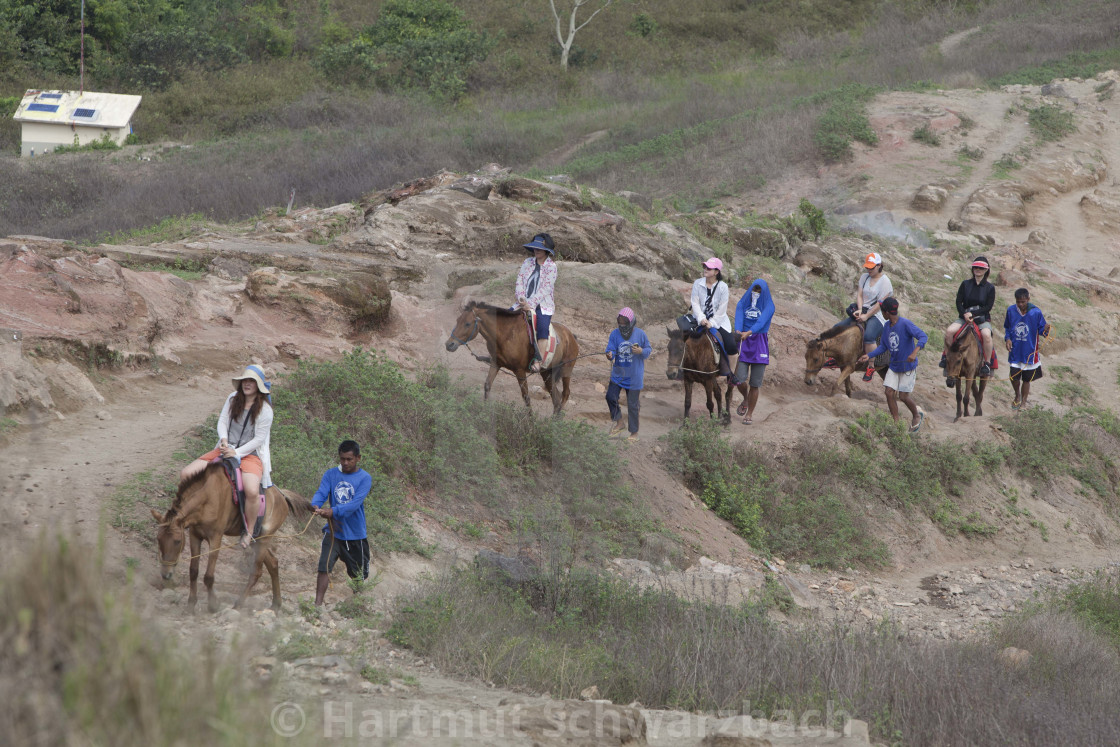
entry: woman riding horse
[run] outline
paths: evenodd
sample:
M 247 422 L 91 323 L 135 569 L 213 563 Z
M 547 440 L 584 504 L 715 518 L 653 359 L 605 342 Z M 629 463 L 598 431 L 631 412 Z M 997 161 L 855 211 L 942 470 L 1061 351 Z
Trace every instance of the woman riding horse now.
M 554 259 L 554 241 L 548 233 L 536 234 L 532 241 L 522 246 L 533 255 L 524 261 L 518 273 L 515 286 L 516 307 L 527 313 L 535 313 L 535 336 L 532 362 L 542 361 L 541 348 L 546 345 L 549 337 L 549 325 L 555 310 L 553 294 L 558 272 Z

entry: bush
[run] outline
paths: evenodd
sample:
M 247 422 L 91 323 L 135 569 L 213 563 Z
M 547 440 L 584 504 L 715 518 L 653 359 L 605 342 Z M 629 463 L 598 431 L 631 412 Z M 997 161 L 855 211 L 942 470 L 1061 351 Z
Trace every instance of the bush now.
M 1028 110 L 1028 120 L 1029 126 L 1033 133 L 1043 141 L 1056 141 L 1076 131 L 1073 113 L 1065 110 L 1059 106 L 1046 104 L 1036 108 Z
M 914 130 L 912 136 L 914 140 L 928 145 L 936 147 L 941 145 L 941 137 L 927 124 L 923 124 L 922 126 Z
M 871 127 L 866 112 L 866 102 L 875 94 L 875 89 L 866 86 L 848 85 L 829 93 L 823 98 L 831 99 L 831 103 L 818 121 L 814 137 L 814 142 L 823 158 L 828 161 L 842 161 L 852 157 L 851 143 L 854 140 L 872 146 L 878 144 L 878 136 Z
M 471 30 L 462 11 L 443 0 L 389 0 L 382 7 L 378 21 L 348 43 L 325 47 L 319 55 L 319 64 L 324 73 L 333 77 L 372 83 L 392 89 L 422 89 L 441 99 L 456 99 L 465 92 L 469 74 L 475 63 L 485 60 L 495 43 L 485 34 Z

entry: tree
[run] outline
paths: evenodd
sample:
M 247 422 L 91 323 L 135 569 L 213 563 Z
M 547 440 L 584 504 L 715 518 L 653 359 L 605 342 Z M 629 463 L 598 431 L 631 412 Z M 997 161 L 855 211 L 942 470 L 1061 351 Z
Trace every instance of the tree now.
M 567 34 L 565 38 L 562 26 L 563 21 L 557 9 L 556 0 L 549 0 L 551 9 L 556 25 L 556 36 L 561 48 L 561 67 L 566 71 L 568 67 L 569 55 L 576 33 L 587 25 L 597 15 L 611 5 L 614 0 L 565 0 L 571 3 L 570 11 L 567 15 L 568 25 Z M 585 21 L 577 24 L 577 16 L 581 8 L 592 2 L 600 5 Z

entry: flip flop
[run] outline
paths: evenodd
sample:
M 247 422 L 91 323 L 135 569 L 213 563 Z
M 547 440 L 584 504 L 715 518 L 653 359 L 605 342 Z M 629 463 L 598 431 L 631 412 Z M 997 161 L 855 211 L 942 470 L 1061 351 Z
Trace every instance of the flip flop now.
M 919 419 L 917 424 L 910 426 L 909 433 L 913 434 L 918 432 L 921 426 L 924 421 L 924 411 L 919 411 Z
M 1021 403 L 1017 400 L 1016 400 L 1012 402 L 1011 407 L 1012 410 L 1019 410 L 1021 406 Z
M 736 410 L 737 415 L 741 417 L 745 415 L 747 411 L 747 403 L 744 401 Z
M 743 419 L 742 424 L 747 425 L 751 425 L 753 420 L 749 417 L 747 417 Z

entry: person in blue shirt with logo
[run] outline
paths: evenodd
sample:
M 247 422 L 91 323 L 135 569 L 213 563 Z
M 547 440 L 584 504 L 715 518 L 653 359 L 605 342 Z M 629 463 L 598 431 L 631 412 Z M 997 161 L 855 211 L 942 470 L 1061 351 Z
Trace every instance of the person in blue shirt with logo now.
M 627 394 L 627 422 L 629 434 L 628 441 L 637 441 L 639 428 L 640 396 L 644 381 L 644 365 L 652 350 L 650 342 L 645 332 L 635 326 L 635 316 L 632 308 L 626 307 L 619 311 L 617 318 L 617 328 L 610 333 L 605 352 L 608 359 L 612 361 L 611 377 L 606 394 L 612 425 L 608 435 L 613 436 L 621 433 L 623 427 L 619 402 L 621 391 L 625 390 Z
M 338 559 L 343 560 L 350 578 L 368 579 L 370 554 L 364 507 L 364 502 L 371 488 L 372 479 L 369 473 L 359 468 L 360 448 L 356 441 L 346 440 L 339 445 L 339 465 L 327 471 L 323 476 L 319 487 L 311 501 L 315 514 L 327 518 L 318 566 L 315 606 L 322 605 L 329 583 L 329 575 Z
M 924 419 L 924 412 L 919 409 L 910 396 L 915 386 L 918 352 L 927 344 L 928 335 L 909 320 L 899 315 L 899 301 L 892 296 L 881 301 L 880 307 L 887 320 L 882 332 L 880 344 L 872 351 L 861 356 L 858 362 L 863 363 L 889 350 L 890 354 L 887 374 L 884 379 L 885 394 L 890 413 L 895 421 L 899 421 L 898 399 L 904 403 L 912 415 L 909 433 L 917 433 Z
M 1026 409 L 1031 382 L 1042 377 L 1042 371 L 1039 352 L 1039 338 L 1049 336 L 1050 326 L 1039 308 L 1030 303 L 1029 291 L 1024 287 L 1015 291 L 1015 304 L 1008 307 L 1004 320 L 1005 340 L 1010 370 L 1010 377 L 1014 393 L 1013 410 Z

